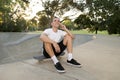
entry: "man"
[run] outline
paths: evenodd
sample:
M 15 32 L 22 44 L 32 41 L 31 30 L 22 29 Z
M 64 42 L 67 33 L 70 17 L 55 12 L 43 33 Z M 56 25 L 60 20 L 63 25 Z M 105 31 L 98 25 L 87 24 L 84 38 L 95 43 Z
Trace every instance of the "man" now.
M 54 18 L 51 24 L 52 28 L 47 29 L 44 31 L 43 32 L 40 37 L 40 38 L 43 42 L 43 53 L 45 57 L 50 58 L 53 60 L 55 67 L 56 68 L 58 72 L 65 72 L 65 70 L 57 58 L 57 56 L 58 56 L 66 49 L 67 49 L 68 55 L 67 59 L 67 63 L 75 66 L 79 67 L 82 65 L 79 63 L 74 59 L 73 60 L 72 51 L 73 53 L 72 48 L 72 42 L 74 38 L 74 36 L 66 27 L 66 26 L 61 24 L 59 18 Z M 62 29 L 61 31 L 59 28 L 59 27 Z

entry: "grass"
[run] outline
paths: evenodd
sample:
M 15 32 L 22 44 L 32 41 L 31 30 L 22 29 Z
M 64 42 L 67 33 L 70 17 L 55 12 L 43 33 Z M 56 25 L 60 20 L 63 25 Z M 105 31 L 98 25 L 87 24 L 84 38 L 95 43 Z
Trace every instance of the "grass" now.
M 86 34 L 95 35 L 95 32 L 89 32 L 85 29 L 83 30 L 76 30 L 70 31 L 74 34 Z M 98 31 L 98 34 L 103 35 L 109 35 L 107 31 Z M 32 33 L 36 33 L 34 34 L 38 33 L 39 34 L 43 32 L 44 31 L 36 31 L 34 32 L 29 32 Z M 119 34 L 112 34 L 112 36 L 120 36 Z
M 86 30 L 76 30 L 74 31 L 70 31 L 74 34 L 86 34 L 95 35 L 95 32 L 89 32 Z M 98 31 L 97 35 L 98 33 L 98 35 L 102 35 L 115 36 L 120 36 L 120 34 L 115 34 L 109 35 L 107 31 L 106 30 L 104 31 Z
M 70 31 L 74 34 L 95 34 L 95 32 L 89 32 L 86 30 L 76 30 L 74 31 Z M 107 35 L 108 35 L 107 31 L 98 31 L 98 34 Z
M 95 32 L 91 33 L 93 32 L 89 32 L 86 30 L 72 30 L 74 31 L 70 31 L 74 34 L 95 34 Z M 108 35 L 107 31 L 98 31 L 98 34 L 101 34 Z M 34 31 L 36 32 L 31 32 L 34 33 L 42 33 L 44 31 Z

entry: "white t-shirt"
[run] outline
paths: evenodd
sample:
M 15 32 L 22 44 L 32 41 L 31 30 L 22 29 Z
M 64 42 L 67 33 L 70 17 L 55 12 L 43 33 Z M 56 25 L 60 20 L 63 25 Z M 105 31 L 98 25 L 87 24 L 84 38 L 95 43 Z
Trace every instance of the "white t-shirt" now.
M 62 41 L 64 37 L 67 33 L 65 31 L 59 30 L 56 32 L 53 31 L 52 28 L 48 28 L 50 29 L 46 29 L 43 33 L 47 34 L 50 39 L 58 43 Z

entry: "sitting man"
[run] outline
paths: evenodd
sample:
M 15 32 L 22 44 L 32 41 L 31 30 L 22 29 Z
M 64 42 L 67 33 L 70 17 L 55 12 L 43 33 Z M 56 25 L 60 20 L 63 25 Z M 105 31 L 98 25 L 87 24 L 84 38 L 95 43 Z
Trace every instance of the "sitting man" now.
M 45 57 L 50 58 L 53 60 L 55 67 L 56 68 L 58 72 L 65 72 L 65 70 L 61 64 L 60 63 L 58 59 L 57 60 L 57 56 L 58 56 L 66 49 L 67 49 L 68 55 L 67 59 L 67 63 L 75 66 L 79 67 L 82 65 L 79 63 L 74 59 L 73 60 L 72 51 L 72 42 L 74 38 L 73 34 L 67 29 L 65 25 L 61 24 L 59 18 L 54 18 L 51 24 L 52 28 L 49 28 L 44 31 L 43 32 L 40 37 L 40 40 L 44 41 L 43 42 L 43 53 Z M 63 30 L 59 30 L 59 26 L 60 28 Z

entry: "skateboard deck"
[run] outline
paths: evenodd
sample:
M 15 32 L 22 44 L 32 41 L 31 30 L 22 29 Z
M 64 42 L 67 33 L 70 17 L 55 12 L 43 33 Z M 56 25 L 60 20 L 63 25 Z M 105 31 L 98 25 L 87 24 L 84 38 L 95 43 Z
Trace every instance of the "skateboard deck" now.
M 47 58 L 42 54 L 38 56 L 33 56 L 33 58 L 39 61 L 46 59 L 50 59 L 48 58 Z M 66 53 L 64 52 L 59 55 L 62 56 Z

